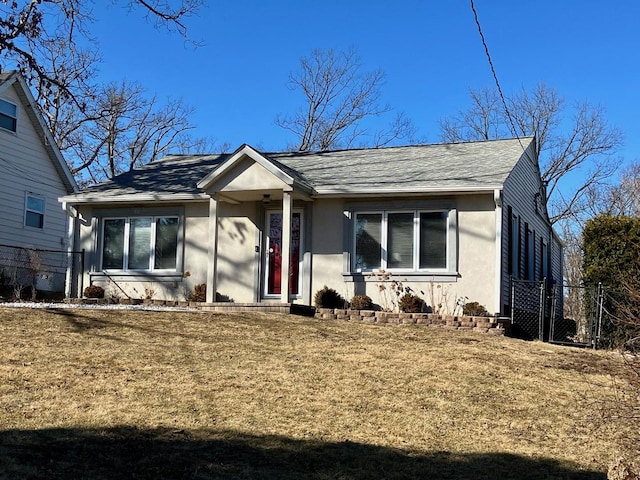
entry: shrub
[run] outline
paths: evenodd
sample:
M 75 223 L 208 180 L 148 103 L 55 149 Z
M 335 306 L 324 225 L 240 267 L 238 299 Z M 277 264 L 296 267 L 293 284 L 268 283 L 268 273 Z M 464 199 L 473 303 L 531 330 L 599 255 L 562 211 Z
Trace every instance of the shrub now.
M 405 293 L 400 299 L 398 304 L 399 308 L 402 312 L 409 313 L 419 313 L 423 311 L 425 304 L 424 300 L 418 296 L 409 293 Z
M 607 314 L 603 319 L 600 340 L 603 345 L 610 347 L 623 345 L 630 339 L 640 336 L 640 322 L 637 317 L 640 310 L 640 302 L 633 299 L 640 291 L 640 218 L 620 217 L 602 215 L 587 221 L 583 232 L 584 258 L 584 283 L 589 286 L 594 286 L 601 282 L 605 290 L 604 310 Z M 587 290 L 587 301 L 591 300 Z
M 463 315 L 467 316 L 471 316 L 484 317 L 490 316 L 488 312 L 485 307 L 477 302 L 469 302 L 464 305 L 463 310 Z
M 356 295 L 352 297 L 350 304 L 350 308 L 357 310 L 373 310 L 374 306 L 372 300 L 369 296 L 365 295 Z
M 195 285 L 194 288 L 193 293 L 191 297 L 191 300 L 195 302 L 205 302 L 206 300 L 206 284 L 202 283 L 204 284 Z
M 216 292 L 216 302 L 225 302 L 232 303 L 234 302 L 233 298 L 232 298 L 227 295 L 219 293 L 221 292 Z
M 333 289 L 329 288 L 325 285 L 322 289 L 316 292 L 314 299 L 314 303 L 317 308 L 328 308 L 333 309 L 340 308 L 344 308 L 345 304 L 345 300 L 338 292 Z
M 97 285 L 90 285 L 85 288 L 83 293 L 86 298 L 104 298 L 105 294 L 105 289 Z

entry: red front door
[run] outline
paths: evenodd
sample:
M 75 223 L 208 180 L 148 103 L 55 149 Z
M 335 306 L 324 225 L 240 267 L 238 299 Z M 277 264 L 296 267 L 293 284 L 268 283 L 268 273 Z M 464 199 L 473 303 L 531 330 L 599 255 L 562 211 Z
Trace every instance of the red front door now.
M 282 213 L 278 212 L 267 212 L 267 250 L 268 254 L 266 262 L 266 280 L 265 291 L 266 295 L 281 295 L 281 290 L 282 240 Z M 292 215 L 291 256 L 289 266 L 289 287 L 291 296 L 299 294 L 299 279 L 300 247 L 300 226 L 301 214 L 295 211 Z

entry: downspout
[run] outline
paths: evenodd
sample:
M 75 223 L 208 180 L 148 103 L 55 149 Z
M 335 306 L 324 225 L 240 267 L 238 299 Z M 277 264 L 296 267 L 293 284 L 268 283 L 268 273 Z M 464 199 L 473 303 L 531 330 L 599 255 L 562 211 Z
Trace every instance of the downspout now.
M 495 219 L 495 276 L 494 280 L 495 284 L 494 293 L 494 312 L 498 315 L 502 314 L 502 293 L 503 288 L 502 281 L 502 226 L 503 222 L 502 201 L 502 191 L 499 189 L 494 189 Z

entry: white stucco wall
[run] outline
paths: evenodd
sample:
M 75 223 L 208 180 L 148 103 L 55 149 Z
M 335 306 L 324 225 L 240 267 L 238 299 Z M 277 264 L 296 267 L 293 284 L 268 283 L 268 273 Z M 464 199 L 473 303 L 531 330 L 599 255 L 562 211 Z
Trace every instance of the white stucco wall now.
M 217 275 L 217 292 L 235 301 L 244 303 L 257 301 L 259 263 L 261 254 L 255 250 L 259 237 L 258 226 L 258 216 L 255 202 L 248 202 L 237 205 L 225 203 L 219 204 Z
M 450 205 L 458 227 L 451 241 L 457 245 L 457 257 L 452 267 L 456 274 L 443 277 L 422 275 L 417 279 L 402 273 L 394 274 L 387 282 L 387 290 L 380 292 L 382 282 L 373 275 L 365 275 L 365 281 L 351 281 L 352 277 L 347 276 L 345 259 L 352 232 L 344 209 L 353 207 L 352 202 L 341 199 L 319 199 L 307 204 L 298 202 L 295 208 L 308 207 L 304 212 L 303 250 L 306 250 L 304 272 L 310 272 L 308 283 L 303 287 L 309 294 L 294 300 L 299 303 L 313 302 L 314 294 L 326 285 L 335 289 L 348 301 L 356 294 L 367 294 L 378 304 L 384 307 L 392 307 L 389 280 L 399 280 L 419 294 L 429 303 L 442 304 L 443 311 L 452 312 L 459 296 L 481 303 L 491 312 L 495 310 L 495 214 L 492 194 L 439 198 L 413 199 L 414 204 L 427 205 Z M 219 202 L 217 281 L 217 292 L 239 303 L 260 301 L 263 273 L 261 262 L 264 237 L 261 233 L 264 224 L 265 210 L 259 201 L 234 204 Z M 117 276 L 116 281 L 132 298 L 143 298 L 146 290 L 154 290 L 156 298 L 181 300 L 188 296 L 195 285 L 206 283 L 208 264 L 207 257 L 210 239 L 208 203 L 191 203 L 183 206 L 184 211 L 183 268 L 173 276 L 162 278 L 141 275 Z M 80 245 L 89 252 L 94 251 L 87 259 L 87 270 L 96 273 L 85 275 L 85 287 L 91 281 L 109 284 L 108 278 L 101 276 L 99 236 L 101 227 L 96 217 L 104 216 L 104 211 L 84 207 L 79 210 L 87 222 L 80 222 Z M 115 212 L 120 216 L 145 215 L 145 208 L 131 206 L 108 210 L 110 216 Z M 393 205 L 395 210 L 407 200 L 392 199 L 388 201 L 374 200 L 375 206 Z M 366 209 L 366 202 L 360 202 L 360 208 Z
M 493 194 L 431 199 L 411 199 L 426 205 L 433 201 L 435 206 L 445 203 L 453 207 L 457 216 L 457 239 L 450 240 L 457 243 L 457 266 L 452 267 L 458 274 L 456 278 L 423 275 L 417 279 L 406 273 L 392 273 L 385 283 L 378 274 L 364 274 L 364 281 L 350 281 L 350 277 L 343 275 L 345 268 L 344 256 L 345 244 L 353 233 L 344 229 L 351 229 L 345 221 L 343 213 L 350 203 L 339 199 L 316 200 L 313 207 L 312 253 L 313 257 L 312 296 L 325 285 L 338 291 L 345 299 L 350 300 L 354 294 L 366 294 L 383 307 L 391 307 L 395 296 L 391 291 L 391 282 L 398 281 L 411 288 L 429 303 L 441 304 L 444 311 L 452 312 L 459 297 L 466 297 L 468 301 L 478 302 L 486 307 L 489 312 L 497 311 L 495 290 L 496 227 Z M 394 209 L 400 209 L 403 199 L 389 199 Z M 386 203 L 375 199 L 371 204 L 378 208 Z M 366 209 L 366 201 L 359 208 Z

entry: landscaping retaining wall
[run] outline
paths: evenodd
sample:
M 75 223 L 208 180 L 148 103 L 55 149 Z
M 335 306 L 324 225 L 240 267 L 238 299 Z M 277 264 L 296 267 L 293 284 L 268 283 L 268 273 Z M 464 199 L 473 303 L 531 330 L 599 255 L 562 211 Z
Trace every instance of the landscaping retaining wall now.
M 412 324 L 456 330 L 469 331 L 498 335 L 504 335 L 508 333 L 509 319 L 486 317 L 456 316 L 425 313 L 397 313 L 380 311 L 331 309 L 317 308 L 315 318 L 326 320 L 338 320 L 379 324 Z

